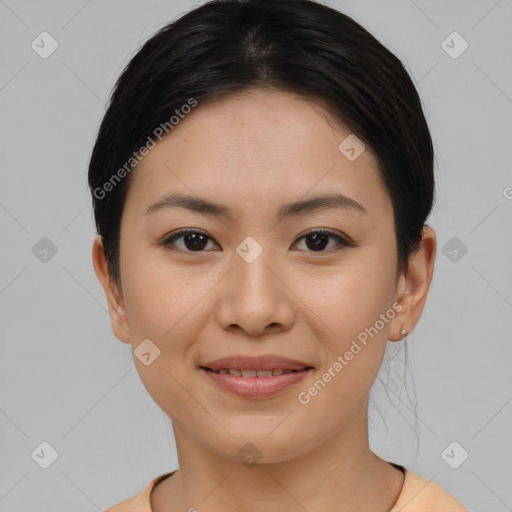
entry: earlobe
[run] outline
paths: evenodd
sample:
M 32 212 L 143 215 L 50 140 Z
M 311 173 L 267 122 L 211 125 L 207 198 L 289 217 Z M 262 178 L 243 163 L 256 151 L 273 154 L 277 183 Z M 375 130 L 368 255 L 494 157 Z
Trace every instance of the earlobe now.
M 424 225 L 422 239 L 417 251 L 410 256 L 407 271 L 400 276 L 396 295 L 396 301 L 400 304 L 401 308 L 400 312 L 395 317 L 391 323 L 388 337 L 390 341 L 399 341 L 412 331 L 420 318 L 425 304 L 432 279 L 437 246 L 436 237 L 435 233 L 431 227 Z
M 123 298 L 116 284 L 112 280 L 110 275 L 101 237 L 97 234 L 93 242 L 92 253 L 93 264 L 96 275 L 102 286 L 106 296 L 112 328 L 115 335 L 119 340 L 127 343 L 131 343 L 131 337 Z

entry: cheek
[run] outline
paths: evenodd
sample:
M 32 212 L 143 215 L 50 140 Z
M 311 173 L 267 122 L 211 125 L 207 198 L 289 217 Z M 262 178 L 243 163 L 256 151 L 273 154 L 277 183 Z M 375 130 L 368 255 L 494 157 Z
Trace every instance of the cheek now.
M 165 262 L 165 258 L 150 258 L 141 253 L 132 252 L 125 258 L 123 271 L 126 275 L 122 278 L 125 285 L 125 306 L 131 331 L 138 339 L 153 338 L 163 347 L 168 347 L 172 339 L 172 346 L 179 345 L 181 337 L 179 333 L 185 330 L 191 334 L 198 326 L 192 320 L 196 317 L 201 309 L 201 300 L 207 289 L 211 287 L 208 283 L 208 279 L 198 268 L 182 267 Z
M 329 269 L 328 274 L 324 271 L 309 274 L 306 280 L 302 277 L 302 285 L 296 284 L 301 290 L 296 294 L 301 297 L 314 314 L 323 321 L 328 339 L 342 344 L 357 336 L 358 333 L 371 326 L 390 308 L 394 290 L 394 262 L 388 257 L 372 258 L 370 253 L 370 257 L 364 256 L 358 257 L 339 267 Z
M 325 355 L 323 363 L 337 377 L 331 379 L 328 374 L 324 379 L 334 384 L 328 384 L 334 394 L 326 393 L 325 398 L 337 400 L 341 397 L 348 403 L 359 400 L 369 389 L 378 372 L 386 346 L 389 323 L 395 315 L 392 305 L 395 263 L 392 250 L 384 257 L 382 251 L 369 251 L 357 258 L 327 275 L 308 280 L 308 285 L 302 284 L 302 297 L 307 297 L 307 303 L 310 309 L 322 321 L 316 323 L 320 330 L 314 334 Z
M 203 314 L 205 302 L 202 298 L 211 285 L 197 277 L 192 270 L 169 265 L 158 264 L 144 255 L 133 252 L 124 259 L 123 281 L 125 292 L 125 305 L 129 326 L 132 333 L 132 351 L 144 340 L 149 339 L 158 347 L 157 356 L 151 364 L 146 365 L 134 355 L 134 362 L 141 381 L 148 392 L 165 413 L 177 418 L 182 414 L 186 417 L 197 413 L 194 408 L 195 404 L 183 390 L 183 385 L 190 377 L 186 363 L 195 341 L 199 339 L 208 315 Z M 186 387 L 194 395 L 193 387 L 189 382 Z
M 365 271 L 360 270 L 358 265 L 335 274 L 331 279 L 317 280 L 315 285 L 303 289 L 309 296 L 311 308 L 323 321 L 316 324 L 322 326 L 315 334 L 325 358 L 322 362 L 322 372 L 315 375 L 302 389 L 302 394 L 298 401 L 309 411 L 309 418 L 324 417 L 324 428 L 335 428 L 357 410 L 367 396 L 378 373 L 385 350 L 389 321 L 394 317 L 394 310 L 390 309 L 389 301 L 393 284 L 390 278 L 377 278 L 391 273 L 377 273 L 377 269 L 362 263 Z M 331 411 L 329 417 L 325 419 L 325 408 Z M 385 315 L 387 322 L 382 320 L 381 314 Z

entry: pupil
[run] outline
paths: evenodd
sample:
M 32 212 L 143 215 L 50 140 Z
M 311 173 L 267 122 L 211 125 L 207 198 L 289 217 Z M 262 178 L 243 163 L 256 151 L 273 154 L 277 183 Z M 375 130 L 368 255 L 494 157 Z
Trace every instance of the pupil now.
M 307 243 L 309 249 L 310 248 L 316 249 L 320 248 L 323 249 L 328 244 L 324 243 L 328 240 L 328 235 L 324 233 L 313 233 L 307 237 L 307 240 L 313 240 L 313 244 L 311 247 L 309 243 Z
M 191 233 L 186 235 L 185 236 L 185 243 L 188 249 L 201 249 L 205 247 L 206 246 L 205 239 L 204 235 L 199 234 L 195 233 Z M 188 243 L 192 243 L 192 247 L 189 247 Z

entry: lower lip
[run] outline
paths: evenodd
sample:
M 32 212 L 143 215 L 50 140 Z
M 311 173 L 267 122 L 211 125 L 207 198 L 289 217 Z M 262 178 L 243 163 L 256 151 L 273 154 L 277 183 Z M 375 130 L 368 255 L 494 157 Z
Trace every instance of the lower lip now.
M 271 397 L 292 386 L 302 380 L 312 369 L 309 369 L 281 375 L 269 377 L 241 377 L 228 374 L 221 374 L 201 368 L 199 369 L 203 372 L 219 386 L 235 395 L 249 399 L 258 399 Z

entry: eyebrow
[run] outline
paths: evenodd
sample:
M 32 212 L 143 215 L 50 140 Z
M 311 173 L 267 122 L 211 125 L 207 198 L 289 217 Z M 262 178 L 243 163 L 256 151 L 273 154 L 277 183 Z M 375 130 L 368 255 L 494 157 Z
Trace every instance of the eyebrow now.
M 306 213 L 321 209 L 337 208 L 344 209 L 353 209 L 367 214 L 366 209 L 359 203 L 353 199 L 341 194 L 335 194 L 333 195 L 324 195 L 305 200 L 299 201 L 282 206 L 277 213 L 277 218 L 280 220 L 287 217 Z M 234 214 L 229 207 L 197 197 L 189 196 L 178 194 L 171 194 L 151 205 L 145 210 L 145 216 L 164 209 L 179 207 L 195 211 L 203 214 L 223 216 L 227 218 L 233 218 Z

